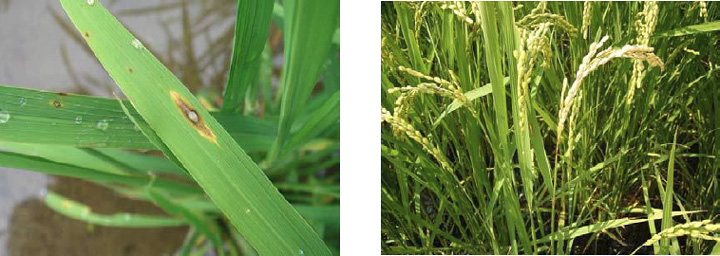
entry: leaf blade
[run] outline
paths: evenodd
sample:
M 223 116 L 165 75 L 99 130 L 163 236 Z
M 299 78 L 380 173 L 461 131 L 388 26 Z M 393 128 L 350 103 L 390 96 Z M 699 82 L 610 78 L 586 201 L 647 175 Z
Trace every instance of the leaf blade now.
M 328 55 L 332 41 L 339 19 L 339 0 L 317 1 L 305 1 L 291 0 L 285 2 L 285 35 L 285 60 L 283 68 L 281 109 L 277 136 L 268 156 L 268 162 L 273 162 L 280 154 L 290 132 L 290 128 L 294 121 L 305 109 L 306 104 L 312 92 L 325 60 Z
M 55 193 L 48 191 L 44 199 L 45 204 L 50 208 L 70 218 L 102 226 L 115 227 L 140 228 L 149 228 L 166 227 L 183 226 L 188 224 L 184 219 L 150 215 L 124 213 L 120 213 L 109 215 L 93 213 L 89 207 L 85 205 Z
M 658 33 L 656 33 L 652 36 L 656 38 L 670 37 L 681 36 L 699 33 L 716 31 L 720 30 L 720 21 L 709 22 L 700 24 L 692 25 L 686 27 L 665 31 Z
M 259 86 L 256 81 L 262 54 L 270 27 L 274 4 L 274 0 L 238 0 L 231 62 L 229 74 L 223 98 L 223 103 L 222 110 L 225 112 L 239 113 L 243 106 L 246 91 L 253 86 Z
M 61 0 L 62 5 L 71 20 L 82 34 L 90 34 L 85 38 L 98 59 L 116 83 L 128 97 L 135 108 L 209 196 L 230 220 L 236 228 L 260 254 L 277 255 L 295 254 L 301 251 L 313 255 L 330 255 L 329 251 L 320 238 L 300 215 L 282 196 L 260 169 L 211 115 L 201 105 L 182 83 L 149 52 L 139 45 L 134 37 L 99 3 L 88 5 L 83 0 Z
M 0 141 L 57 145 L 59 146 L 132 149 L 157 149 L 127 117 L 117 100 L 81 95 L 51 92 L 8 86 L 0 85 L 0 103 L 10 115 L 9 121 L 0 124 L 3 131 L 0 135 Z M 272 145 L 277 127 L 273 121 L 262 120 L 251 116 L 243 116 L 214 112 L 211 113 L 246 151 L 266 151 Z M 141 125 L 147 124 L 134 108 L 128 107 L 129 114 Z M 99 123 L 104 120 L 109 124 L 104 130 L 97 127 Z M 129 101 L 122 101 L 124 105 L 130 106 Z

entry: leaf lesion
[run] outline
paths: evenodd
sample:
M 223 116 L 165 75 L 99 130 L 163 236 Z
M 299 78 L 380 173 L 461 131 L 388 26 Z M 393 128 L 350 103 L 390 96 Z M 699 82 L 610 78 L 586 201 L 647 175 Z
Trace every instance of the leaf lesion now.
M 195 108 L 192 107 L 189 103 L 183 96 L 178 93 L 174 91 L 170 91 L 170 95 L 176 107 L 185 118 L 188 122 L 200 135 L 214 143 L 217 144 L 217 140 L 216 137 L 212 131 L 207 125 L 203 119 L 201 115 L 199 115 Z

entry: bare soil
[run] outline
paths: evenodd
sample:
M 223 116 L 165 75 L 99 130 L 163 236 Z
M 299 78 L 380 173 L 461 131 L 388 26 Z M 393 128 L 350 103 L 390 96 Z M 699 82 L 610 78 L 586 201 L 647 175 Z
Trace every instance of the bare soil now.
M 68 218 L 55 212 L 38 199 L 33 199 L 18 204 L 13 211 L 8 230 L 8 251 L 11 256 L 40 256 L 73 255 L 81 256 L 90 255 L 122 256 L 131 255 L 171 255 L 180 247 L 187 231 L 187 227 L 141 229 L 103 227 Z M 110 190 L 85 181 L 69 178 L 57 177 L 55 184 L 51 185 L 48 189 L 88 205 L 95 212 L 107 214 L 118 212 L 153 214 L 163 214 L 162 210 L 147 202 L 123 198 Z

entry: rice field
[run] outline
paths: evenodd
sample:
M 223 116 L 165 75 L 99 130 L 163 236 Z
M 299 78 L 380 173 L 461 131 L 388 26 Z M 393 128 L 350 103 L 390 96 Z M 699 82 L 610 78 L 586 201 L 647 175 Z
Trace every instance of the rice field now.
M 720 254 L 720 136 L 716 136 L 720 125 L 720 3 L 701 2 L 382 2 L 381 12 L 381 62 L 382 254 Z

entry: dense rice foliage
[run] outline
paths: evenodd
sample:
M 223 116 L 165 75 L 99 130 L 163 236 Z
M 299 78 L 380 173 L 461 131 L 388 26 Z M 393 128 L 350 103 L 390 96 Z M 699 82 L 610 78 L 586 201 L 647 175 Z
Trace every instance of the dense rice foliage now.
M 720 4 L 709 2 L 495 2 L 383 2 L 382 7 L 382 253 L 439 254 L 549 254 L 614 253 L 706 254 L 720 251 L 718 217 L 720 213 L 720 135 L 720 91 L 717 86 L 720 81 Z

